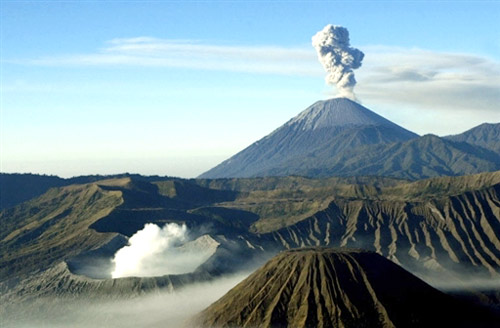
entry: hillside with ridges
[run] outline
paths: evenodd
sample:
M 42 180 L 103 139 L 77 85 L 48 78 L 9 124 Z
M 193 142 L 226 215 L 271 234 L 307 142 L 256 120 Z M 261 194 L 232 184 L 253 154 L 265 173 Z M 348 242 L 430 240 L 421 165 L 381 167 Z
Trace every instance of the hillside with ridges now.
M 211 180 L 209 185 L 227 188 L 254 190 L 241 193 L 234 201 L 220 203 L 219 206 L 255 213 L 259 218 L 250 226 L 250 231 L 259 235 L 256 243 L 268 248 L 272 245 L 287 248 L 321 245 L 359 247 L 375 251 L 407 267 L 424 272 L 435 270 L 452 272 L 463 267 L 473 272 L 496 276 L 500 273 L 500 171 L 461 177 L 443 177 L 417 181 L 409 183 L 405 181 L 375 178 L 361 180 L 356 183 L 352 180 L 339 178 L 321 179 L 308 179 L 297 177 L 281 178 L 268 178 L 274 189 L 268 190 L 263 179 L 235 179 Z M 202 179 L 201 183 L 209 182 Z
M 0 232 L 0 283 L 13 277 L 20 278 L 36 271 L 43 271 L 63 261 L 77 263 L 74 259 L 83 254 L 95 252 L 101 255 L 112 256 L 117 249 L 124 246 L 128 237 L 144 227 L 146 223 L 153 223 L 160 226 L 173 222 L 187 225 L 193 231 L 193 236 L 211 231 L 235 234 L 247 229 L 250 224 L 257 219 L 256 215 L 241 210 L 212 207 L 208 206 L 218 201 L 229 201 L 235 197 L 236 192 L 215 190 L 202 187 L 187 180 L 178 180 L 174 185 L 169 181 L 148 182 L 143 179 L 125 178 L 103 180 L 87 184 L 73 185 L 51 189 L 39 197 L 11 208 L 0 211 L 0 221 L 2 225 Z M 169 188 L 172 197 L 167 196 Z
M 0 210 L 13 207 L 21 203 L 37 197 L 43 194 L 51 188 L 71 185 L 76 184 L 85 184 L 110 179 L 133 178 L 134 180 L 147 181 L 145 182 L 171 180 L 174 179 L 170 177 L 150 176 L 142 176 L 138 174 L 133 174 L 127 173 L 112 175 L 94 175 L 80 176 L 69 178 L 62 178 L 55 176 L 25 173 L 26 174 L 14 173 L 0 173 Z
M 0 212 L 0 220 L 2 227 L 0 234 L 0 281 L 13 274 L 19 275 L 35 270 L 42 270 L 62 260 L 74 256 L 83 251 L 104 245 L 112 239 L 117 234 L 101 234 L 87 228 L 93 223 L 106 216 L 123 202 L 121 191 L 104 190 L 94 183 L 88 185 L 75 185 L 52 189 L 40 197 L 12 208 Z
M 427 135 L 404 142 L 398 142 L 387 144 L 366 145 L 355 148 L 348 148 L 344 151 L 336 154 L 320 154 L 312 152 L 282 163 L 267 171 L 262 175 L 284 175 L 295 174 L 314 177 L 343 176 L 384 176 L 414 180 L 442 176 L 455 176 L 500 170 L 500 156 L 489 150 L 463 142 L 453 142 L 431 135 Z
M 499 277 L 500 273 L 500 184 L 480 191 L 468 192 L 460 195 L 419 202 L 404 201 L 364 200 L 355 200 L 337 199 L 331 202 L 327 209 L 318 212 L 308 218 L 289 226 L 267 233 L 275 242 L 280 244 L 285 248 L 290 248 L 319 245 L 357 247 L 372 250 L 412 270 L 425 272 L 424 268 L 452 273 L 456 271 L 463 274 L 479 272 L 486 273 L 484 269 L 491 275 Z M 465 268 L 470 271 L 464 273 Z
M 470 144 L 479 146 L 490 150 L 500 154 L 500 123 L 493 124 L 491 123 L 485 123 L 464 132 L 460 134 L 447 136 L 446 139 L 459 142 L 466 142 Z
M 222 273 L 244 266 L 247 259 L 284 249 L 306 246 L 337 246 L 360 247 L 374 251 L 422 275 L 438 271 L 444 276 L 463 275 L 477 273 L 486 277 L 500 275 L 500 171 L 461 177 L 445 177 L 411 182 L 395 179 L 370 177 L 315 179 L 297 177 L 241 179 L 160 181 L 153 183 L 126 178 L 53 189 L 37 199 L 0 212 L 0 216 L 5 228 L 0 231 L 0 248 L 2 252 L 0 263 L 2 280 L 47 268 L 64 261 L 72 265 L 79 262 L 78 257 L 105 249 L 108 257 L 126 242 L 126 237 L 132 235 L 147 223 L 154 223 L 160 226 L 170 222 L 185 223 L 196 237 L 200 234 L 210 234 L 220 244 L 215 257 L 205 266 L 206 272 Z
M 469 307 L 438 291 L 388 260 L 374 253 L 353 250 L 322 248 L 306 248 L 283 252 L 272 259 L 225 295 L 202 312 L 193 321 L 195 327 L 383 327 L 433 327 L 442 326 L 467 327 L 474 325 L 493 327 L 498 318 L 484 311 Z

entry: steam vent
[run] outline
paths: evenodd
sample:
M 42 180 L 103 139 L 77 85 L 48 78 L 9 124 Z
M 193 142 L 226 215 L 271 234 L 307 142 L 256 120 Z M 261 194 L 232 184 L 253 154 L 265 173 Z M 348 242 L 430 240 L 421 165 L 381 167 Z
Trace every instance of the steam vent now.
M 485 321 L 493 322 L 477 310 L 473 310 L 445 294 L 435 289 L 392 262 L 375 253 L 355 250 L 323 248 L 304 248 L 280 253 L 217 301 L 198 315 L 194 324 L 199 327 L 373 327 L 490 327 Z

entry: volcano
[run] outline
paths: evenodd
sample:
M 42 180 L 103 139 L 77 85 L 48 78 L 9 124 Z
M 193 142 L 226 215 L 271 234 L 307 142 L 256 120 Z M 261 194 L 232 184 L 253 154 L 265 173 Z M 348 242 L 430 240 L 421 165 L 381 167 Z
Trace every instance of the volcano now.
M 392 262 L 375 253 L 355 250 L 324 248 L 303 248 L 280 253 L 217 301 L 207 308 L 193 321 L 195 326 L 202 327 L 372 327 L 494 327 L 495 318 L 488 313 L 466 306 L 453 298 L 435 289 Z
M 500 155 L 497 151 L 498 145 L 493 141 L 496 131 L 489 131 L 485 138 L 485 127 L 471 130 L 477 132 L 445 138 L 431 135 L 419 136 L 397 125 L 355 102 L 345 98 L 335 98 L 324 101 L 318 101 L 282 126 L 270 134 L 200 176 L 200 178 L 238 178 L 297 175 L 316 178 L 335 176 L 386 176 L 414 180 L 442 176 L 455 176 L 500 170 Z M 480 133 L 482 138 L 475 136 Z
M 300 175 L 315 168 L 322 168 L 326 161 L 344 151 L 364 145 L 379 144 L 385 144 L 412 139 L 419 136 L 397 125 L 357 103 L 346 98 L 335 98 L 324 101 L 318 101 L 276 130 L 212 169 L 202 174 L 199 178 L 212 178 L 243 177 Z M 314 163 L 310 164 L 309 158 L 314 158 Z

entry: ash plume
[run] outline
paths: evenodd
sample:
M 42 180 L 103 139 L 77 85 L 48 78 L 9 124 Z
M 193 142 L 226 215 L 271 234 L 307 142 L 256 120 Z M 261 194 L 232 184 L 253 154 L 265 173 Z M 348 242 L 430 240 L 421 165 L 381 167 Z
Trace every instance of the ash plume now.
M 328 84 L 336 86 L 341 96 L 355 100 L 353 89 L 356 83 L 353 69 L 359 68 L 364 57 L 364 53 L 357 49 L 350 46 L 349 33 L 347 29 L 341 26 L 329 24 L 320 31 L 315 34 L 312 38 L 312 46 L 316 49 L 319 60 L 327 73 L 325 80 Z

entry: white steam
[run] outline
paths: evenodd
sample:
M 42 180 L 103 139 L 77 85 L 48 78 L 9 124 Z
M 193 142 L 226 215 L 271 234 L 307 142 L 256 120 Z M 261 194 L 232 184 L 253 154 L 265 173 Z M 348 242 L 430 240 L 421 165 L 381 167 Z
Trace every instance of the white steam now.
M 327 73 L 325 80 L 328 84 L 336 86 L 341 96 L 356 100 L 353 91 L 356 82 L 353 70 L 359 68 L 364 57 L 364 53 L 357 49 L 350 47 L 349 34 L 348 30 L 341 26 L 337 26 L 329 24 L 312 37 L 312 46 L 316 49 L 319 60 Z
M 188 233 L 186 225 L 179 225 L 175 223 L 170 223 L 161 228 L 154 224 L 146 224 L 144 228 L 133 235 L 129 240 L 129 245 L 124 247 L 117 251 L 112 261 L 114 265 L 114 270 L 111 275 L 115 278 L 134 276 L 146 277 L 149 276 L 160 276 L 168 274 L 178 274 L 192 272 L 212 255 L 218 245 L 214 240 L 207 236 L 181 246 L 188 241 Z

